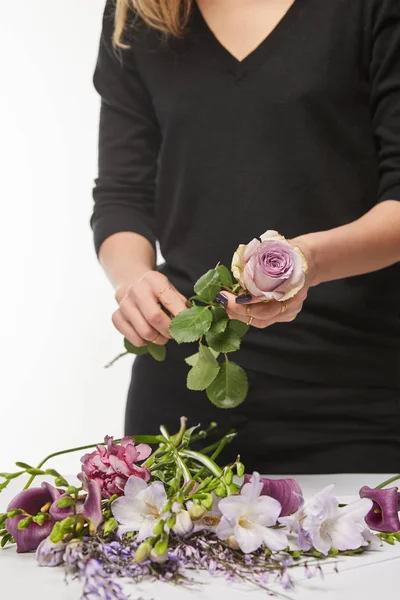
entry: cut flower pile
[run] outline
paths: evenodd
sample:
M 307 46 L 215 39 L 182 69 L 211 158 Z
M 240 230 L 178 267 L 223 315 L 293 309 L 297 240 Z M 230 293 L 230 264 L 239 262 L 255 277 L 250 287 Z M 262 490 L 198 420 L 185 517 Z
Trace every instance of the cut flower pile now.
M 304 498 L 299 484 L 293 479 L 264 479 L 259 473 L 245 474 L 245 468 L 239 457 L 231 464 L 221 467 L 217 459 L 224 448 L 235 436 L 234 431 L 200 450 L 194 450 L 217 431 L 213 423 L 206 432 L 198 427 L 188 428 L 183 417 L 179 431 L 173 436 L 161 425 L 159 435 L 130 437 L 115 441 L 109 436 L 81 458 L 80 486 L 70 485 L 55 469 L 43 469 L 46 459 L 36 468 L 24 463 L 16 463 L 20 470 L 14 473 L 1 473 L 3 490 L 13 479 L 26 474 L 31 476 L 25 487 L 11 502 L 0 518 L 1 546 L 15 544 L 18 552 L 35 551 L 39 565 L 53 567 L 62 564 L 73 576 L 83 580 L 83 598 L 105 597 L 118 600 L 125 598 L 120 579 L 124 577 L 137 582 L 148 578 L 190 584 L 193 579 L 189 574 L 199 570 L 222 575 L 231 580 L 239 579 L 268 590 L 271 583 L 279 581 L 285 589 L 292 587 L 292 569 L 301 566 L 309 577 L 317 572 L 324 558 L 376 549 L 383 541 L 394 543 L 400 540 L 400 495 L 397 487 L 384 489 L 400 475 L 374 489 L 364 486 L 357 501 L 343 507 L 335 497 L 333 484 L 324 488 L 312 498 Z M 47 480 L 38 487 L 30 487 L 36 476 L 55 478 L 54 486 Z

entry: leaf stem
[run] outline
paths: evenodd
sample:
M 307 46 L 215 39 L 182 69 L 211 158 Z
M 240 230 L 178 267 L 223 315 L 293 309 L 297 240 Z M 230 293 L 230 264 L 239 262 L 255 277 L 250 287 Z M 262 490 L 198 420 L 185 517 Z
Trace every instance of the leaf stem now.
M 126 352 L 121 353 L 117 356 L 111 361 L 104 366 L 104 368 L 109 368 L 114 365 L 115 361 L 116 362 L 121 358 L 129 353 L 128 351 L 124 351 Z
M 376 490 L 382 489 L 394 482 L 400 479 L 400 474 L 397 475 L 387 480 L 375 487 Z

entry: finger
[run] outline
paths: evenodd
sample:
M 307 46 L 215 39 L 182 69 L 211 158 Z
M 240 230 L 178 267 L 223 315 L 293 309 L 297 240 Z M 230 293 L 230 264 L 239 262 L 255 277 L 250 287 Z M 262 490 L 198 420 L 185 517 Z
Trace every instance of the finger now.
M 158 344 L 160 340 L 160 332 L 154 329 L 146 320 L 137 306 L 130 300 L 129 296 L 125 296 L 120 303 L 120 310 L 124 318 L 133 326 L 136 331 L 144 340 L 152 342 L 156 339 Z
M 123 317 L 122 313 L 119 309 L 113 313 L 112 317 L 112 321 L 115 327 L 127 340 L 131 342 L 134 346 L 139 347 L 146 345 L 145 339 L 141 338 L 129 322 Z
M 176 288 L 170 283 L 163 287 L 159 286 L 159 282 L 151 282 L 152 289 L 155 296 L 160 303 L 174 316 L 187 309 L 186 302 L 186 298 L 176 290 Z
M 237 319 L 242 320 L 248 320 L 251 316 L 254 318 L 266 321 L 271 320 L 278 316 L 281 310 L 281 306 L 279 302 L 272 300 L 267 304 L 261 303 L 257 303 L 242 305 L 236 303 L 236 296 L 225 291 L 224 294 L 228 300 L 227 310 Z
M 136 302 L 136 306 L 141 313 L 144 319 L 155 331 L 166 339 L 173 339 L 169 332 L 169 327 L 171 320 L 165 312 L 161 308 L 153 294 L 151 289 L 145 282 L 141 287 L 137 289 L 135 298 Z

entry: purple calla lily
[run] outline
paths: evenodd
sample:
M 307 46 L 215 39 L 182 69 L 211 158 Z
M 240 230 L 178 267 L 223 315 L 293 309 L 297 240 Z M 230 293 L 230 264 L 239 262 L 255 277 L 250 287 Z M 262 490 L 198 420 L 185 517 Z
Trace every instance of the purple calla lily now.
M 32 521 L 26 529 L 18 530 L 18 522 L 26 516 L 20 515 L 6 521 L 6 530 L 14 537 L 17 547 L 17 552 L 22 553 L 34 551 L 38 548 L 39 544 L 49 536 L 55 523 L 73 514 L 73 507 L 61 508 L 57 505 L 60 499 L 67 496 L 64 491 L 56 488 L 45 481 L 40 488 L 30 488 L 19 493 L 10 503 L 7 510 L 22 509 L 29 515 L 34 516 L 40 512 L 44 506 L 49 505 L 47 511 L 51 517 L 41 526 Z M 103 517 L 101 505 L 101 488 L 96 481 L 85 481 L 87 493 L 84 499 L 78 499 L 76 506 L 76 512 L 83 515 L 91 521 L 93 531 L 96 531 L 103 521 Z
M 6 524 L 6 529 L 14 537 L 17 547 L 17 552 L 22 553 L 36 550 L 39 544 L 50 535 L 55 521 L 53 519 L 45 521 L 43 525 L 41 526 L 33 522 L 25 529 L 21 530 L 18 529 L 18 524 L 21 519 L 25 518 L 24 515 L 19 515 L 11 519 L 7 519 Z M 30 488 L 19 493 L 9 504 L 7 511 L 15 509 L 22 509 L 28 514 L 34 516 L 47 504 L 57 502 L 61 496 L 61 491 L 47 483 L 43 483 L 40 488 Z
M 373 506 L 365 518 L 367 525 L 372 529 L 380 532 L 393 533 L 400 531 L 400 522 L 399 518 L 400 504 L 400 494 L 397 487 L 385 489 L 373 489 L 365 486 L 360 489 L 359 494 L 361 498 L 367 498 L 373 501 Z
M 279 479 L 275 480 L 261 477 L 260 480 L 263 485 L 261 496 L 268 496 L 274 498 L 281 504 L 282 508 L 280 515 L 281 517 L 288 516 L 295 513 L 299 508 L 301 504 L 303 496 L 302 490 L 297 481 L 293 479 Z M 250 482 L 252 476 L 245 473 L 243 485 Z

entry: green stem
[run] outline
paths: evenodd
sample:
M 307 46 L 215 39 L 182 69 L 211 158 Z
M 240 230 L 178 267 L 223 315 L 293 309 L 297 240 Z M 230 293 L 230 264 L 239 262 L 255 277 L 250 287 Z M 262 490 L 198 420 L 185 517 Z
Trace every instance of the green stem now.
M 192 477 L 191 473 L 186 464 L 177 450 L 173 442 L 170 437 L 166 427 L 162 425 L 160 428 L 161 432 L 171 449 L 171 450 L 175 457 L 177 464 L 181 468 L 185 482 L 191 481 Z
M 385 481 L 376 487 L 377 490 L 382 489 L 394 482 L 400 479 L 400 474 L 397 475 Z
M 36 468 L 41 469 L 44 464 L 49 460 L 55 457 L 79 451 L 87 450 L 98 446 L 104 445 L 104 441 L 99 443 L 87 445 L 65 450 L 59 451 L 51 454 L 42 460 Z M 140 443 L 157 444 L 163 441 L 162 436 L 155 436 L 143 435 L 141 436 L 131 436 L 135 441 L 136 443 Z M 32 475 L 25 486 L 24 490 L 28 489 L 36 476 Z M 120 443 L 122 438 L 121 439 L 115 440 L 114 443 Z
M 221 477 L 223 473 L 222 469 L 210 458 L 202 454 L 195 451 L 189 450 L 181 451 L 181 455 L 194 460 L 204 465 L 211 473 L 217 477 Z
M 124 352 L 115 357 L 112 361 L 106 364 L 104 368 L 110 368 L 116 362 L 121 358 L 130 353 L 127 351 L 125 352 Z

